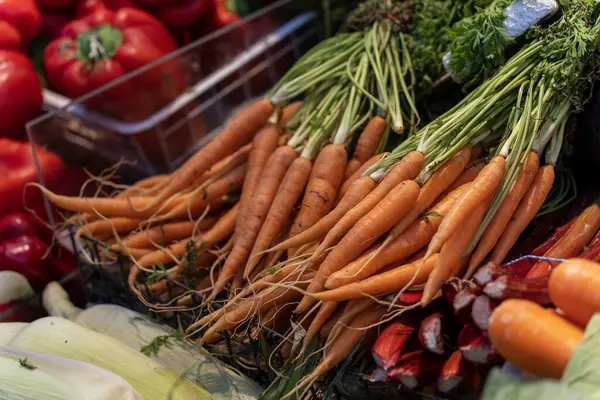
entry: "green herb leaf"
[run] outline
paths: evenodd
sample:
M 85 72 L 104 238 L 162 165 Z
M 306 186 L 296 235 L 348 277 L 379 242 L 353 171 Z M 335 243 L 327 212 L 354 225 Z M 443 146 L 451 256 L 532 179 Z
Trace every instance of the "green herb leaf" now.
M 442 216 L 441 214 L 435 211 L 429 211 L 422 214 L 422 217 L 425 222 L 430 223 L 429 218 L 432 217 L 437 218 L 441 218 Z
M 280 270 L 281 270 L 281 266 L 276 266 L 278 265 L 271 267 L 268 271 L 268 273 L 272 275 L 276 273 Z
M 157 267 L 152 267 L 152 273 L 149 274 L 145 280 L 146 284 L 153 284 L 162 280 L 166 278 L 168 275 L 167 269 L 165 267 L 161 262 L 157 262 Z
M 157 356 L 161 348 L 165 347 L 171 349 L 173 345 L 173 340 L 183 342 L 184 336 L 182 331 L 177 330 L 168 335 L 163 335 L 155 337 L 151 342 L 144 346 L 140 347 L 140 352 L 149 357 L 155 355 L 153 356 Z

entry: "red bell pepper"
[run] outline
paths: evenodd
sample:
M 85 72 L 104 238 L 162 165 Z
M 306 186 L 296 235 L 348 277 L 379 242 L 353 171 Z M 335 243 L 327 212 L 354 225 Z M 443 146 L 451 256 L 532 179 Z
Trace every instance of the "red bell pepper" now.
M 77 7 L 76 16 L 80 18 L 86 16 L 95 12 L 99 10 L 107 10 L 116 11 L 121 8 L 130 7 L 136 7 L 133 1 L 129 0 L 83 0 L 78 3 Z
M 182 2 L 163 1 L 162 3 L 156 11 L 156 15 L 164 24 L 170 28 L 189 28 L 200 22 L 203 17 L 208 13 L 212 5 L 212 0 L 186 0 Z
M 66 10 L 73 9 L 76 5 L 78 0 L 35 0 L 40 8 L 48 9 L 61 10 Z
M 0 271 L 14 271 L 24 276 L 36 291 L 42 290 L 49 281 L 62 279 L 66 275 L 76 269 L 76 264 L 73 254 L 59 246 L 54 246 L 50 251 L 48 246 L 52 243 L 52 231 L 30 214 L 20 213 L 13 213 L 0 218 Z
M 65 26 L 60 37 L 51 42 L 45 50 L 44 63 L 49 83 L 61 92 L 71 97 L 78 97 L 127 73 L 154 61 L 176 49 L 176 44 L 167 29 L 157 20 L 146 12 L 132 8 L 123 8 L 115 12 L 100 9 Z M 161 74 L 166 73 L 174 80 L 173 87 L 166 89 L 171 91 L 177 88 L 183 90 L 186 85 L 176 84 L 182 77 L 182 73 L 172 75 L 173 71 L 155 68 L 136 78 L 138 83 L 146 85 L 161 86 Z M 123 84 L 115 89 L 113 99 L 125 100 L 130 98 L 132 89 Z
M 51 281 L 52 277 L 50 267 L 50 261 L 45 256 L 48 251 L 48 246 L 40 239 L 34 236 L 20 236 L 8 239 L 0 243 L 0 270 L 7 270 L 17 272 L 23 275 L 28 281 L 36 292 L 42 290 L 46 284 Z
M 0 0 L 0 21 L 4 22 L 0 25 L 0 49 L 24 50 L 32 39 L 37 35 L 40 29 L 41 21 L 41 16 L 34 0 Z M 9 34 L 8 38 L 3 36 Z
M 42 10 L 42 21 L 40 30 L 40 34 L 46 37 L 51 39 L 57 37 L 60 33 L 64 26 L 68 24 L 73 18 L 73 15 L 69 12 L 65 12 L 61 10 Z
M 215 31 L 240 20 L 241 18 L 236 12 L 228 7 L 226 0 L 212 0 L 212 8 L 203 22 L 202 28 L 203 32 L 208 33 Z
M 42 103 L 41 83 L 32 63 L 29 58 L 18 52 L 10 50 L 0 50 L 0 136 L 5 137 L 20 137 L 24 131 L 24 126 L 27 121 L 34 117 L 40 112 Z
M 38 182 L 38 176 L 30 144 L 4 138 L 0 140 L 0 177 L 0 216 L 15 212 L 24 211 L 26 207 L 45 219 L 46 215 L 43 198 L 40 192 L 34 188 L 29 188 L 24 192 L 25 185 L 30 182 Z M 76 191 L 82 181 L 81 172 L 68 170 L 62 161 L 57 155 L 47 152 L 36 146 L 36 155 L 46 186 L 52 190 L 61 192 Z

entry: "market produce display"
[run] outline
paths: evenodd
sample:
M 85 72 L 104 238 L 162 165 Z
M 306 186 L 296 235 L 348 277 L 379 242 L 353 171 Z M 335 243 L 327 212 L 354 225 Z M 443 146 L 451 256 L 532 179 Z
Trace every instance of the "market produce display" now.
M 583 0 L 443 2 L 433 1 L 367 0 L 346 13 L 341 31 L 310 48 L 264 95 L 238 108 L 214 138 L 173 171 L 124 185 L 115 171 L 91 177 L 77 196 L 63 188 L 63 162 L 40 149 L 37 161 L 57 168 L 39 184 L 32 168 L 7 191 L 23 197 L 6 203 L 37 214 L 44 196 L 62 219 L 57 229 L 73 229 L 73 244 L 81 265 L 124 282 L 122 290 L 157 318 L 111 304 L 77 308 L 57 281 L 74 270 L 74 260 L 51 245 L 53 234 L 29 214 L 12 214 L 0 219 L 0 275 L 3 288 L 0 313 L 41 291 L 47 318 L 23 314 L 0 325 L 0 368 L 1 394 L 17 392 L 35 398 L 41 392 L 24 384 L 30 379 L 57 392 L 60 398 L 182 398 L 298 399 L 377 396 L 384 399 L 423 394 L 452 399 L 473 396 L 490 399 L 548 396 L 559 399 L 590 398 L 598 391 L 595 376 L 600 248 L 600 186 L 584 177 L 573 138 L 587 133 L 578 128 L 580 113 L 591 99 L 599 65 L 600 5 Z M 221 1 L 40 1 L 43 33 L 54 38 L 45 50 L 45 71 L 50 87 L 72 97 L 81 96 L 176 50 L 181 37 L 222 28 L 241 19 Z M 189 84 L 182 64 L 175 58 L 105 92 L 86 105 L 136 121 L 178 97 Z M 153 98 L 135 88 L 155 87 Z M 522 247 L 532 229 L 541 231 Z M 99 377 L 111 383 L 95 390 Z M 262 385 L 237 372 L 238 367 Z

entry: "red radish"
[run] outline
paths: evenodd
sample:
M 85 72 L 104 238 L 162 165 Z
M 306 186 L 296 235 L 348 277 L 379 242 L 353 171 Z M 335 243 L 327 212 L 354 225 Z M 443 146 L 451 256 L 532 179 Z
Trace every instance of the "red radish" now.
M 581 258 L 596 262 L 600 262 L 600 230 L 591 242 L 584 251 L 576 257 Z
M 370 382 L 385 382 L 389 381 L 389 378 L 385 369 L 378 367 L 370 374 L 370 375 L 365 377 L 366 380 Z
M 458 338 L 458 346 L 460 347 L 467 346 L 481 335 L 481 331 L 472 323 L 468 323 L 463 326 L 460 332 Z
M 554 234 L 550 238 L 533 250 L 531 254 L 537 256 L 542 256 L 561 238 L 562 238 L 577 218 L 577 215 L 568 223 L 556 229 Z
M 411 389 L 421 386 L 433 380 L 439 373 L 444 364 L 445 360 L 442 356 L 435 354 L 423 352 L 419 357 L 412 358 L 401 363 L 387 374 L 389 377 L 400 382 L 404 386 Z
M 402 293 L 398 298 L 397 302 L 402 305 L 404 306 L 408 306 L 416 304 L 420 302 L 424 293 L 421 291 L 410 291 L 408 292 Z
M 473 278 L 478 285 L 483 286 L 497 278 L 505 275 L 518 278 L 525 278 L 527 274 L 531 269 L 535 263 L 535 260 L 525 258 L 516 262 L 510 263 L 504 266 L 501 266 L 491 261 L 480 268 L 475 274 Z
M 372 348 L 372 355 L 377 365 L 387 370 L 395 366 L 398 362 L 405 344 L 410 336 L 415 330 L 414 328 L 403 324 L 399 322 L 395 322 L 390 325 L 380 334 Z
M 454 285 L 446 284 L 442 287 L 442 296 L 446 301 L 447 304 L 451 307 L 452 307 L 455 298 L 457 294 L 458 290 Z
M 485 295 L 481 295 L 476 298 L 472 305 L 471 312 L 471 316 L 473 321 L 477 327 L 483 331 L 487 330 L 490 318 L 494 308 L 498 305 L 498 302 Z
M 548 284 L 549 278 L 548 276 L 537 278 L 519 278 L 507 276 L 502 276 L 485 285 L 483 292 L 492 298 L 500 300 L 511 298 L 515 298 L 526 299 L 541 304 L 546 304 L 550 302 L 548 295 Z
M 479 268 L 473 276 L 473 280 L 480 286 L 484 286 L 499 276 L 503 275 L 501 268 L 498 264 L 490 261 L 485 265 Z
M 472 341 L 468 344 L 459 348 L 462 353 L 464 358 L 468 361 L 475 364 L 482 365 L 488 364 L 494 360 L 496 355 L 495 351 L 490 341 L 487 336 L 481 335 Z
M 477 288 L 467 288 L 458 292 L 454 298 L 452 305 L 453 310 L 455 314 L 460 320 L 465 322 L 469 320 L 470 316 L 471 310 L 472 305 L 481 289 Z
M 48 267 L 49 263 L 44 258 L 48 249 L 47 245 L 38 238 L 29 236 L 20 236 L 18 237 L 6 240 L 0 243 L 0 270 L 6 270 L 18 272 L 24 276 L 29 282 L 35 291 L 41 291 L 50 280 L 50 272 Z
M 469 369 L 466 361 L 463 356 L 462 352 L 460 350 L 456 350 L 448 359 L 445 363 L 440 372 L 437 383 L 438 391 L 442 393 L 448 393 L 456 389 L 465 379 L 468 375 Z
M 442 335 L 442 315 L 439 311 L 422 320 L 419 330 L 419 338 L 420 342 L 425 349 L 436 354 L 443 354 L 444 350 L 444 343 Z

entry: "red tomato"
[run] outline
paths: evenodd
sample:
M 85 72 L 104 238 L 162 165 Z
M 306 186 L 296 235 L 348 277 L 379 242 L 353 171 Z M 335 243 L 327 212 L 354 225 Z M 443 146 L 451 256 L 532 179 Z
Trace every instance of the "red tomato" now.
M 0 136 L 9 137 L 21 137 L 24 130 L 25 123 L 37 115 L 41 111 L 42 100 L 41 83 L 32 63 L 26 56 L 16 51 L 4 50 L 0 50 Z

